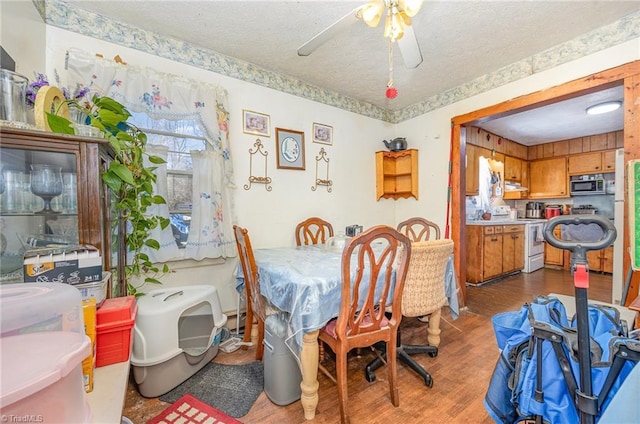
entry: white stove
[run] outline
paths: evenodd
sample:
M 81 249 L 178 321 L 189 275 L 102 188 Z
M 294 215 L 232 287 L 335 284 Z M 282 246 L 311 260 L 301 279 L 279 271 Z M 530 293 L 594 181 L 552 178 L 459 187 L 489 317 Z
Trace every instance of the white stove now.
M 530 273 L 535 271 L 544 267 L 544 247 L 545 245 L 543 233 L 544 224 L 546 220 L 525 220 L 525 244 L 524 248 L 525 262 L 522 272 L 525 273 Z

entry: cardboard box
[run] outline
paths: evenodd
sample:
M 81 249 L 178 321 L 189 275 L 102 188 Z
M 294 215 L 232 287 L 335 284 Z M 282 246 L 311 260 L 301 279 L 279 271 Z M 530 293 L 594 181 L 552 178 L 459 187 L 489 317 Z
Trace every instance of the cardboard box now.
M 102 259 L 99 252 L 95 247 L 87 245 L 71 245 L 48 248 L 39 248 L 27 250 L 24 256 L 24 282 L 55 282 L 73 284 L 93 282 L 102 280 Z
M 96 342 L 96 337 L 97 333 L 96 326 L 96 316 L 97 310 L 95 298 L 91 297 L 82 301 L 82 305 L 85 329 L 85 333 L 89 338 L 91 342 L 91 354 L 86 357 L 82 362 L 82 368 L 84 388 L 86 393 L 90 393 L 93 389 L 94 381 L 95 364 Z

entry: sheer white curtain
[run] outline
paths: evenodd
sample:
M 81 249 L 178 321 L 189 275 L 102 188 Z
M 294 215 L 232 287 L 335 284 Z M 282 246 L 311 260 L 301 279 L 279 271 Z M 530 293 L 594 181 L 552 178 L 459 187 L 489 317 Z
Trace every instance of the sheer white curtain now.
M 198 124 L 207 141 L 207 151 L 201 155 L 209 158 L 196 168 L 194 160 L 194 182 L 193 215 L 190 232 L 184 258 L 200 259 L 237 256 L 232 227 L 233 201 L 229 190 L 234 187 L 233 169 L 229 144 L 229 121 L 226 106 L 227 102 L 226 91 L 221 87 L 160 72 L 147 68 L 125 65 L 101 58 L 77 49 L 70 49 L 67 54 L 67 83 L 69 87 L 90 87 L 90 94 L 106 95 L 116 100 L 134 112 L 143 112 L 155 119 L 180 120 L 193 120 Z M 201 192 L 216 196 L 216 206 L 206 205 L 199 197 Z
M 232 234 L 232 228 L 224 224 L 230 224 L 231 211 L 229 203 L 223 200 L 230 197 L 225 184 L 221 166 L 222 158 L 213 151 L 191 151 L 193 167 L 193 206 L 191 218 L 191 226 L 185 250 L 186 256 L 198 260 L 207 257 L 224 257 L 235 256 L 236 252 L 235 243 L 229 243 L 228 239 Z
M 148 255 L 151 262 L 158 263 L 181 257 L 170 225 L 163 229 L 159 226 L 150 231 L 150 238 L 157 240 L 161 247 L 157 250 L 144 246 L 142 252 Z M 153 188 L 155 193 L 160 195 L 167 199 L 168 195 L 167 180 L 167 164 L 153 165 L 149 163 L 147 158 L 145 157 L 146 166 L 157 166 L 155 173 L 157 178 Z M 154 204 L 147 209 L 148 214 L 158 216 L 169 219 L 170 215 L 167 203 L 158 205 Z M 159 145 L 147 145 L 147 151 L 151 155 L 160 157 L 166 161 L 168 156 L 168 147 Z

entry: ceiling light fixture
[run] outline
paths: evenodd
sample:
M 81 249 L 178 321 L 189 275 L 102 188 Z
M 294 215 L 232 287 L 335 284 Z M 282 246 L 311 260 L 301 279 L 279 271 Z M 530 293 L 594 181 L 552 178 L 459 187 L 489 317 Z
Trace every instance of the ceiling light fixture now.
M 411 25 L 411 17 L 415 16 L 422 6 L 423 0 L 373 0 L 366 4 L 361 10 L 362 19 L 371 27 L 376 27 L 386 9 L 387 13 L 385 19 L 384 36 L 389 38 L 393 42 L 404 37 L 405 27 Z
M 609 101 L 606 102 L 590 106 L 586 109 L 586 113 L 590 115 L 594 115 L 606 113 L 617 110 L 622 106 L 622 102 L 618 101 Z
M 360 10 L 360 15 L 367 25 L 376 28 L 386 8 L 386 13 L 384 29 L 384 37 L 389 38 L 389 78 L 385 94 L 387 98 L 391 100 L 397 97 L 398 91 L 393 85 L 393 43 L 403 38 L 405 31 L 405 27 L 411 26 L 411 17 L 415 16 L 422 6 L 423 0 L 373 0 L 364 5 Z

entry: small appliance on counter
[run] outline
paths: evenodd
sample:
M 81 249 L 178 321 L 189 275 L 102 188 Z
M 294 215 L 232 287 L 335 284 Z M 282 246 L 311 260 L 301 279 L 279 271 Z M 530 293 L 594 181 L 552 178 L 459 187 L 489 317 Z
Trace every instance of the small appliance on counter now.
M 584 204 L 586 205 L 580 205 L 574 206 L 571 210 L 571 214 L 597 214 L 598 209 L 589 204 Z
M 543 215 L 544 203 L 540 202 L 528 202 L 526 205 L 525 214 L 525 218 L 530 219 L 543 219 Z
M 545 219 L 549 219 L 554 217 L 559 216 L 562 214 L 562 206 L 558 204 L 548 204 L 550 205 L 546 205 L 544 215 Z
M 363 232 L 363 227 L 359 225 L 350 225 L 345 228 L 345 232 L 346 236 L 351 237 L 353 237 Z

